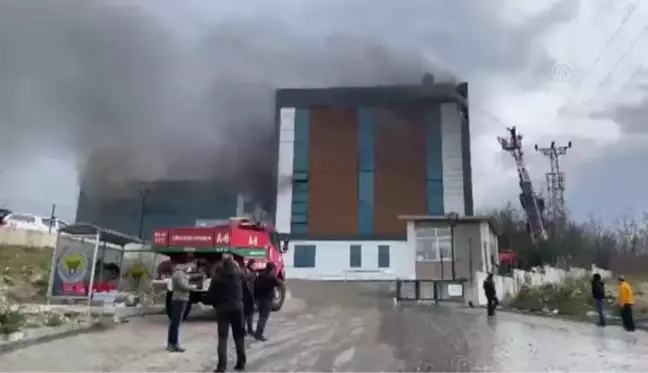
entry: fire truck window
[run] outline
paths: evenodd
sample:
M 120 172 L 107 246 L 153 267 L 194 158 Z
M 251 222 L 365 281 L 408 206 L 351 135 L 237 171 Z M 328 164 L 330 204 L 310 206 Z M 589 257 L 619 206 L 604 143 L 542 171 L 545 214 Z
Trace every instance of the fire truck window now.
M 270 241 L 273 246 L 278 249 L 280 249 L 280 245 L 279 234 L 278 236 L 277 232 L 271 232 L 270 235 Z

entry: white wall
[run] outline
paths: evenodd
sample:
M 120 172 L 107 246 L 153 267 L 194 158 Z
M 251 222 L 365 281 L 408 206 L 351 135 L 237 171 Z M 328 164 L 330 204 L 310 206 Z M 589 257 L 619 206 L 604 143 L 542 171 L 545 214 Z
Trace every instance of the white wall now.
M 465 216 L 465 211 L 463 163 L 462 143 L 461 138 L 462 133 L 461 116 L 456 103 L 446 103 L 441 105 L 441 124 L 442 146 L 443 185 L 444 201 L 444 213 L 455 212 Z
M 4 227 L 0 227 L 0 246 L 9 246 L 32 247 L 55 247 L 57 234 L 55 233 L 34 231 Z
M 277 231 L 287 233 L 291 232 L 292 198 L 292 191 L 291 182 L 293 175 L 294 147 L 295 135 L 295 124 L 296 108 L 281 108 L 280 113 L 279 144 L 279 151 L 277 181 L 278 182 L 275 219 L 275 226 Z
M 387 280 L 400 278 L 415 279 L 415 251 L 409 250 L 406 241 L 290 241 L 289 250 L 284 256 L 287 278 L 322 280 Z M 314 245 L 316 249 L 315 268 L 297 268 L 293 266 L 294 261 L 295 247 L 300 245 Z M 378 245 L 386 245 L 390 247 L 390 268 L 378 268 Z M 361 245 L 361 268 L 350 268 L 350 245 Z
M 533 269 L 530 271 L 514 270 L 512 276 L 494 276 L 494 280 L 498 296 L 501 300 L 507 297 L 515 297 L 521 288 L 526 285 L 535 287 L 547 284 L 557 284 L 562 283 L 570 278 L 588 277 L 595 273 L 599 273 L 603 279 L 612 277 L 612 272 L 598 268 L 594 265 L 589 269 L 573 267 L 566 271 L 562 269 L 545 266 L 540 269 Z M 473 287 L 474 292 L 473 296 L 470 300 L 479 305 L 485 305 L 487 301 L 483 291 L 482 285 L 487 275 L 485 272 L 479 271 L 475 273 Z

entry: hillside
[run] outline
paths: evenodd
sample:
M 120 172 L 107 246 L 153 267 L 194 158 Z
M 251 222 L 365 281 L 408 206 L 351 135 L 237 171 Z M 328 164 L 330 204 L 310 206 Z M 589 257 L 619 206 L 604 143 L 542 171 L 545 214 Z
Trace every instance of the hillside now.
M 48 285 L 53 248 L 33 248 L 10 246 L 2 246 L 0 249 L 0 296 L 6 296 L 9 301 L 21 302 L 35 302 L 44 301 Z

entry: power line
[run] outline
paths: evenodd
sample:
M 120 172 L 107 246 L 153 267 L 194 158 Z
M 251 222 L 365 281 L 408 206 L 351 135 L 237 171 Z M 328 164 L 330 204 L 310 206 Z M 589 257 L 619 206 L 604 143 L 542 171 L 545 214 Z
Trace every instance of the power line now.
M 607 82 L 620 65 L 635 48 L 639 41 L 648 30 L 648 22 L 637 36 L 636 36 L 631 45 L 621 57 L 617 61 L 613 67 L 605 77 L 597 84 L 596 88 L 590 97 L 586 100 L 581 103 L 581 105 L 585 105 L 592 101 L 597 95 L 599 90 L 602 88 L 603 84 Z
M 586 75 L 581 81 L 577 89 L 580 90 L 584 82 L 587 80 L 593 69 L 602 57 L 605 51 L 609 48 L 612 43 L 619 35 L 620 31 L 637 9 L 639 4 L 638 0 L 636 0 L 633 6 L 624 17 L 597 56 L 591 65 L 588 69 Z

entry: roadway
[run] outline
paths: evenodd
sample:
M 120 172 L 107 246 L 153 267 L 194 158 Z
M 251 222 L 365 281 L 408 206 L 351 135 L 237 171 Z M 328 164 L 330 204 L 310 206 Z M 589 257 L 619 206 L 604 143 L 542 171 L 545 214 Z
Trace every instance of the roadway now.
M 394 306 L 389 289 L 383 285 L 351 283 L 319 283 L 294 281 L 289 284 L 292 296 L 282 311 L 272 315 L 268 328 L 268 341 L 264 343 L 248 340 L 248 371 L 506 371 L 645 371 L 645 363 L 648 359 L 648 332 L 627 333 L 618 327 L 597 328 L 593 325 L 525 315 L 500 313 L 493 318 L 486 318 L 484 310 L 444 306 Z M 0 356 L 0 371 L 94 371 L 111 372 L 144 371 L 193 372 L 212 371 L 216 364 L 216 328 L 210 312 L 196 315 L 182 325 L 181 339 L 187 350 L 184 354 L 171 354 L 165 351 L 166 317 L 161 315 L 138 319 L 107 331 L 74 336 L 17 350 Z M 230 370 L 234 363 L 233 355 L 229 365 Z

